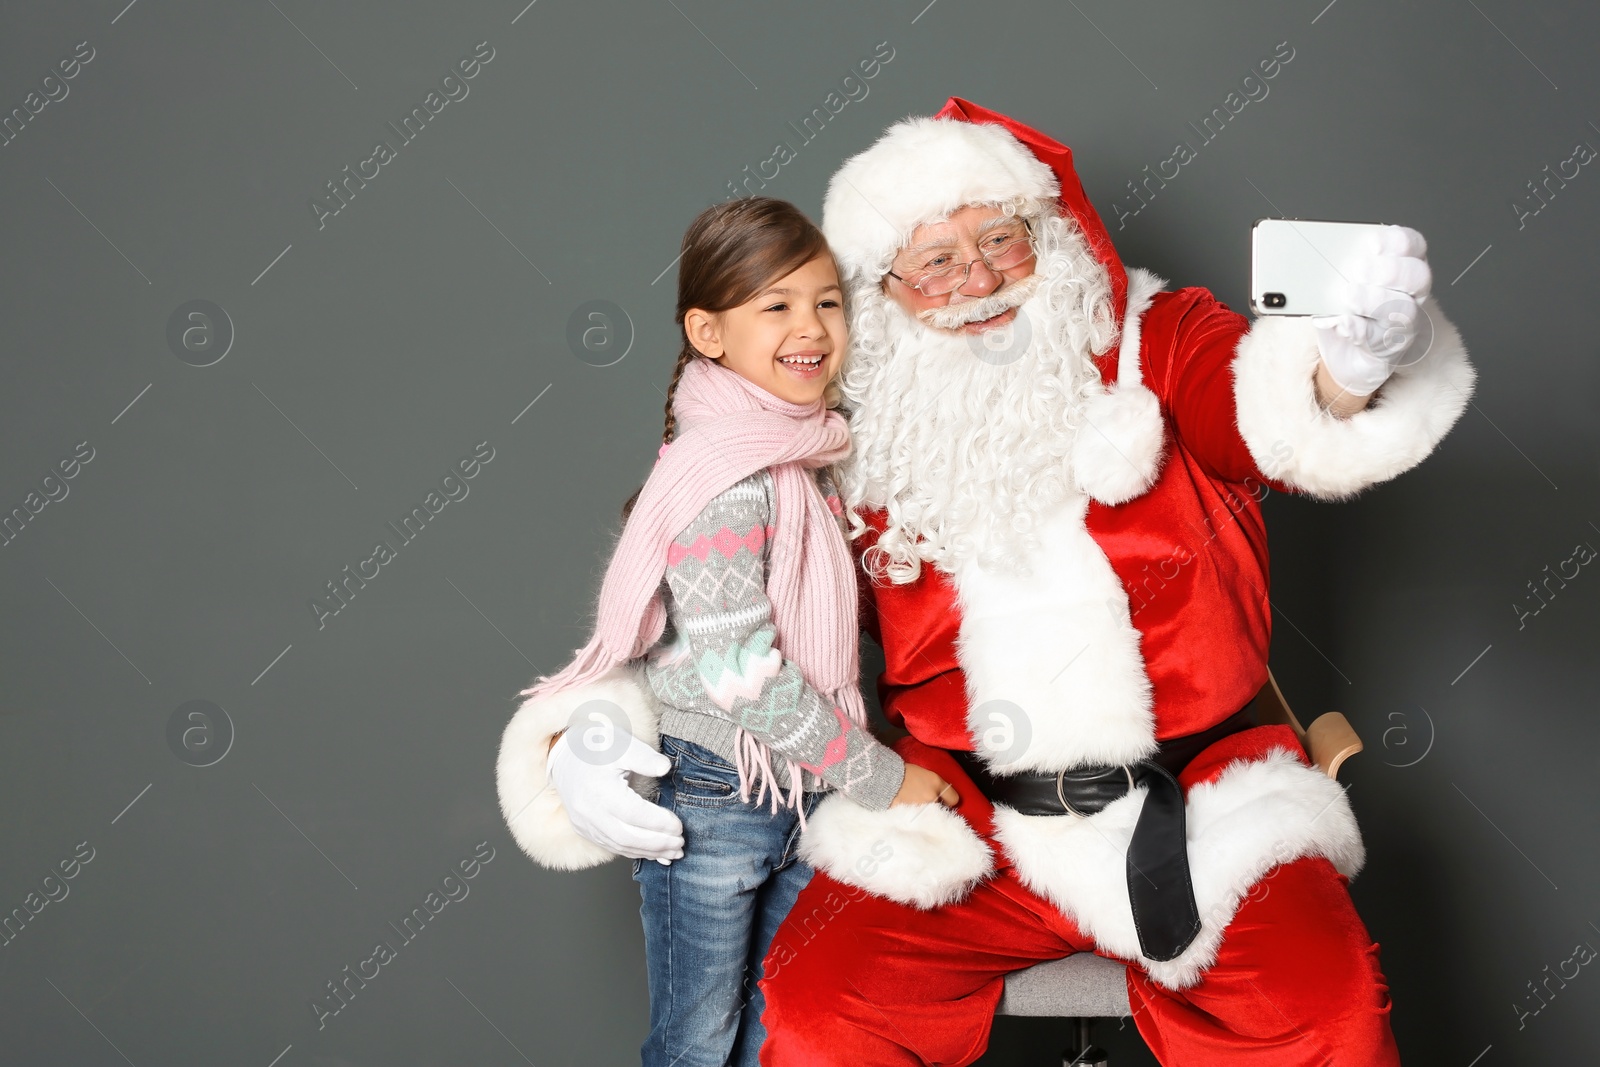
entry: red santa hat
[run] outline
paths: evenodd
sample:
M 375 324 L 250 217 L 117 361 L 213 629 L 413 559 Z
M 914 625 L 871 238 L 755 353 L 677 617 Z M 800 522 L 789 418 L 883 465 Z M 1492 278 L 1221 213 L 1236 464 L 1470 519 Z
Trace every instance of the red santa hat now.
M 1084 192 L 1067 146 L 1013 119 L 953 96 L 935 116 L 906 118 L 890 127 L 875 144 L 848 160 L 832 178 L 824 202 L 822 227 L 849 288 L 876 287 L 917 226 L 969 205 L 1016 203 L 1023 213 L 1034 213 L 1052 205 L 1076 222 L 1111 280 L 1114 316 L 1123 324 L 1117 353 L 1094 353 L 1103 381 L 1111 384 L 1088 405 L 1073 456 L 1077 482 L 1089 495 L 1105 504 L 1118 504 L 1144 493 L 1154 482 L 1163 459 L 1164 433 L 1157 397 L 1141 384 L 1138 322 L 1162 282 L 1146 272 L 1134 271 L 1133 286 L 1101 219 Z

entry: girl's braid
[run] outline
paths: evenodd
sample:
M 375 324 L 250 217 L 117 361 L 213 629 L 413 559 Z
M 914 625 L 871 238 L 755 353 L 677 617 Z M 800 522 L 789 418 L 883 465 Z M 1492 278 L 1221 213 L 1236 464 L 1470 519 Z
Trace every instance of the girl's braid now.
M 675 393 L 684 370 L 696 354 L 689 344 L 685 343 L 681 350 L 666 394 L 664 431 L 662 440 L 664 445 L 669 443 L 674 439 L 676 428 L 676 421 L 673 408 Z

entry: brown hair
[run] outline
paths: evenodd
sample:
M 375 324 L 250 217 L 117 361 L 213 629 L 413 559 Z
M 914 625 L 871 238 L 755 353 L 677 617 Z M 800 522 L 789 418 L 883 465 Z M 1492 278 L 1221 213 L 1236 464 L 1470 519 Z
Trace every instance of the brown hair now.
M 693 308 L 719 314 L 747 302 L 768 285 L 821 255 L 832 254 L 822 233 L 815 224 L 790 202 L 768 197 L 751 197 L 722 202 L 702 211 L 689 226 L 682 240 L 675 321 L 680 327 L 682 343 L 666 394 L 663 445 L 672 441 L 676 433 L 673 399 L 684 369 L 694 359 L 705 358 L 690 344 L 684 325 L 687 312 Z M 642 490 L 642 486 L 623 504 L 622 517 L 626 521 Z

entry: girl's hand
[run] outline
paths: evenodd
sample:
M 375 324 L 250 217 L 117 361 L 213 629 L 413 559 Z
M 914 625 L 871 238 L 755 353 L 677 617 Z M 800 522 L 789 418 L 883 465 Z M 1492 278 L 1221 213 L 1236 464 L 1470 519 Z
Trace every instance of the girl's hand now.
M 905 775 L 901 786 L 890 806 L 939 802 L 953 808 L 961 801 L 956 789 L 935 772 L 908 762 L 905 766 Z

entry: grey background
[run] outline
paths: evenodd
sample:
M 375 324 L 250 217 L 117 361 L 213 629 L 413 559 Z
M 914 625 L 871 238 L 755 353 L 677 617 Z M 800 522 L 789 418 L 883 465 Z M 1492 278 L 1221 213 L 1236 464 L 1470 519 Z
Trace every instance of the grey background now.
M 962 94 L 1074 145 L 1087 190 L 1116 230 L 1111 203 L 1284 40 L 1295 58 L 1116 238 L 1124 259 L 1245 306 L 1249 223 L 1270 214 L 1405 222 L 1428 235 L 1438 298 L 1460 327 L 1482 379 L 1474 406 L 1423 467 L 1344 506 L 1270 498 L 1275 607 L 1274 670 L 1299 711 L 1345 710 L 1369 744 L 1345 775 L 1371 854 L 1353 895 L 1382 949 L 1403 1053 L 1415 1064 L 1582 1062 L 1600 1054 L 1600 979 L 1587 968 L 1519 1028 L 1516 1004 L 1581 941 L 1600 947 L 1595 636 L 1600 578 L 1585 570 L 1520 631 L 1513 605 L 1582 540 L 1597 546 L 1595 304 L 1590 293 L 1600 181 L 1588 166 L 1520 229 L 1511 202 L 1582 140 L 1598 146 L 1593 6 L 1480 0 L 1163 3 L 778 5 L 481 0 L 441 4 L 112 0 L 56 5 L 10 1 L 0 16 L 0 110 L 10 111 L 83 39 L 96 56 L 0 155 L 4 262 L 0 509 L 14 509 L 84 440 L 95 456 L 1 552 L 0 911 L 10 912 L 85 840 L 95 856 L 0 954 L 0 1060 L 8 1064 L 603 1064 L 635 1062 L 647 1012 L 636 890 L 622 864 L 570 876 L 541 872 L 513 846 L 494 803 L 493 757 L 516 690 L 578 646 L 619 505 L 649 469 L 675 343 L 672 261 L 688 223 L 884 42 L 895 56 L 766 189 L 817 216 L 828 174 L 894 120 Z M 341 213 L 319 230 L 308 203 L 484 40 L 495 58 Z M 309 604 L 483 440 L 496 455 L 427 529 L 320 630 Z M 495 857 L 349 1006 L 319 1029 L 310 1002 L 482 842 Z M 223 306 L 237 334 L 225 359 L 197 368 L 168 349 L 168 316 L 194 298 Z M 586 300 L 614 301 L 635 333 L 626 358 L 597 368 L 568 349 L 568 318 Z M 191 699 L 223 708 L 234 735 L 223 759 L 199 769 L 168 745 L 168 722 Z M 1001 1021 L 986 1063 L 1049 1063 L 1064 1035 L 1048 1022 Z M 1126 1063 L 1151 1062 L 1132 1034 L 1101 1027 Z

